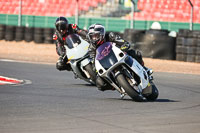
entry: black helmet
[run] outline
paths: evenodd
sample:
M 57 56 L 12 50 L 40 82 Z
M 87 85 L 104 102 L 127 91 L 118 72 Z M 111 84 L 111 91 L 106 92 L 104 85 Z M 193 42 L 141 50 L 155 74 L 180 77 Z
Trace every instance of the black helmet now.
M 60 35 L 63 35 L 67 32 L 68 28 L 68 20 L 64 17 L 58 17 L 56 20 L 55 24 L 56 28 L 56 30 L 60 33 L 62 34 Z
M 104 39 L 105 35 L 105 31 L 106 33 L 104 26 L 100 24 L 94 24 L 90 26 L 88 30 L 88 38 L 92 44 L 99 45 L 101 44 Z

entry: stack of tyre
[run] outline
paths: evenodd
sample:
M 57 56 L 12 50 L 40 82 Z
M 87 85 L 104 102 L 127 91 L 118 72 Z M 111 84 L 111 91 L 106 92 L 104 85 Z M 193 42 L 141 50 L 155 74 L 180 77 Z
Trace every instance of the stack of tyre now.
M 52 28 L 42 28 L 34 27 L 36 28 L 30 27 L 18 26 L 6 25 L 0 24 L 0 40 L 13 41 L 23 41 L 29 42 L 34 41 L 36 43 L 45 43 L 50 44 L 54 43 L 53 41 L 53 37 L 54 29 Z
M 10 26 L 7 25 L 5 29 L 5 40 L 7 41 L 11 41 L 15 40 L 16 26 L 14 26 L 8 25 Z
M 140 30 L 126 29 L 124 33 L 124 39 L 128 41 L 132 44 L 133 49 L 139 50 L 142 54 L 145 57 L 161 59 L 164 59 L 175 60 L 175 50 L 176 38 L 174 37 L 169 36 L 169 31 L 165 30 L 157 30 L 153 29 L 147 30 Z
M 2 24 L 0 24 L 0 40 L 4 40 L 5 38 L 5 28 L 6 26 Z
M 24 35 L 25 29 L 25 27 L 21 26 L 20 27 L 16 27 L 15 37 L 15 41 L 20 41 L 24 40 L 24 37 L 25 33 Z
M 200 30 L 196 30 L 192 31 L 185 29 L 180 29 L 178 33 L 178 35 L 176 41 L 176 60 L 182 61 L 193 62 L 198 62 L 199 64 L 200 60 Z
M 24 33 L 24 39 L 26 42 L 30 42 L 33 41 L 34 28 L 30 27 L 26 27 Z
M 53 28 L 45 28 L 44 31 L 44 35 L 43 33 L 44 37 L 44 43 L 51 44 L 53 43 L 53 36 L 54 32 L 55 32 Z

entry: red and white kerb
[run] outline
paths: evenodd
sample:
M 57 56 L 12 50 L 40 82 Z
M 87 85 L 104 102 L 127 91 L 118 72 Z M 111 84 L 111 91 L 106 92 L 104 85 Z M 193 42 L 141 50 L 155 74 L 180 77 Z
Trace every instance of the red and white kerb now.
M 12 85 L 13 84 L 19 84 L 23 82 L 23 80 L 13 79 L 15 78 L 10 78 L 2 76 L 0 76 L 0 85 L 4 85 L 8 84 Z

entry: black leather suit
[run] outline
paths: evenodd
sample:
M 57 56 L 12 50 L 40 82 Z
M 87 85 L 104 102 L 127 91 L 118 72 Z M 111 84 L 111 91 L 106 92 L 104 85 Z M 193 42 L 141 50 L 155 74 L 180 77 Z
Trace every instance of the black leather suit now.
M 68 30 L 66 34 L 62 35 L 56 30 L 53 36 L 54 41 L 55 39 L 56 47 L 56 51 L 59 56 L 59 58 L 56 64 L 56 68 L 61 71 L 62 70 L 69 70 L 67 71 L 71 70 L 71 66 L 68 64 L 65 63 L 68 61 L 68 57 L 66 55 L 66 50 L 64 46 L 65 45 L 67 45 L 65 41 L 66 37 L 71 34 L 78 34 L 84 38 L 86 38 L 87 32 L 87 31 L 81 29 L 75 24 L 69 24 L 68 26 Z

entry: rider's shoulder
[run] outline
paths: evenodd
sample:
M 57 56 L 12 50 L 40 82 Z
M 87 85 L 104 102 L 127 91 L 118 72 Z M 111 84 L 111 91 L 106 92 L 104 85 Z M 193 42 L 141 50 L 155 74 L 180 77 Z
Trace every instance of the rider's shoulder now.
M 53 40 L 57 40 L 58 38 L 57 34 L 55 32 L 53 35 Z
M 70 28 L 75 29 L 73 30 L 77 29 L 78 25 L 76 24 L 69 24 Z

